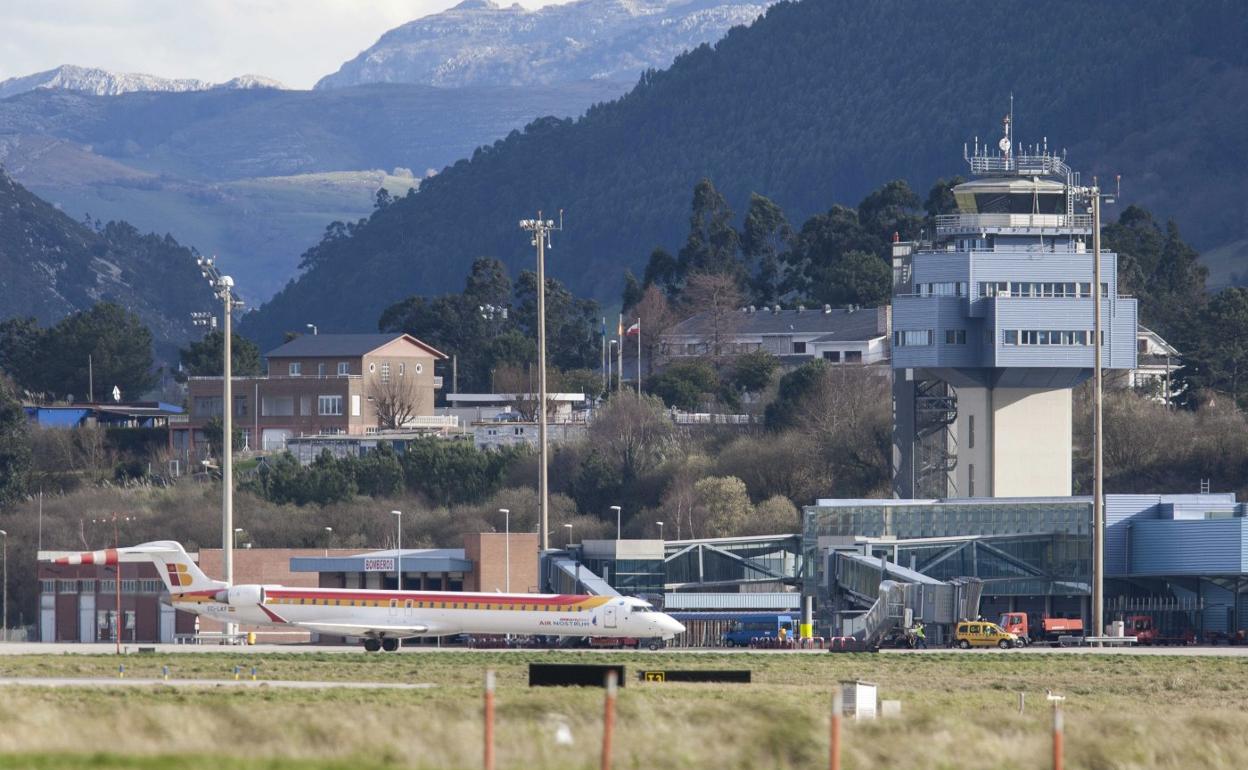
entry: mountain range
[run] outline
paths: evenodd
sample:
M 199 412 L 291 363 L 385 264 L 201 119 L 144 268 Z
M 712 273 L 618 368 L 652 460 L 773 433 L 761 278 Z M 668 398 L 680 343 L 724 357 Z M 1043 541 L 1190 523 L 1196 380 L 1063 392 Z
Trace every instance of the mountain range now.
M 136 313 L 151 331 L 159 359 L 173 361 L 176 348 L 192 337 L 191 311 L 212 311 L 215 302 L 195 262 L 195 253 L 169 237 L 142 233 L 125 222 L 111 222 L 98 228 L 76 221 L 19 185 L 0 169 L 0 318 L 33 316 L 47 327 L 74 311 L 85 310 L 100 301 L 111 301 Z
M 505 8 L 488 0 L 467 0 L 446 11 L 417 19 L 385 33 L 378 42 L 317 83 L 318 90 L 373 83 L 415 83 L 445 87 L 477 85 L 528 86 L 587 80 L 634 82 L 643 71 L 667 66 L 679 53 L 720 38 L 730 27 L 752 23 L 774 0 L 579 0 L 529 11 L 517 3 Z
M 181 92 L 219 89 L 286 88 L 278 81 L 256 75 L 245 75 L 217 84 L 195 79 L 172 79 L 138 73 L 116 73 L 107 70 L 70 65 L 63 65 L 50 70 L 0 81 L 0 99 L 38 89 L 72 91 L 100 96 L 139 92 Z
M 329 239 L 308 255 L 304 272 L 243 324 L 266 344 L 310 321 L 336 331 L 371 329 L 384 306 L 411 293 L 430 294 L 457 289 L 472 259 L 484 255 L 500 258 L 514 271 L 532 265 L 533 253 L 516 220 L 564 208 L 566 230 L 558 239 L 547 269 L 577 292 L 613 301 L 625 267 L 638 274 L 653 247 L 678 248 L 685 234 L 691 189 L 708 176 L 740 212 L 753 191 L 775 199 L 794 223 L 837 202 L 852 204 L 888 179 L 906 178 L 923 194 L 935 179 L 965 173 L 961 149 L 978 135 L 995 141 L 1011 93 L 1016 94 L 1016 139 L 1068 149 L 1069 162 L 1088 177 L 1122 177 L 1122 203 L 1139 203 L 1180 224 L 1185 238 L 1203 249 L 1222 248 L 1240 262 L 1248 248 L 1248 162 L 1244 150 L 1248 110 L 1248 5 L 1231 0 L 1176 5 L 1166 0 L 1141 0 L 1128 5 L 1055 0 L 1041 8 L 1018 2 L 808 0 L 772 6 L 763 19 L 678 58 L 670 69 L 646 74 L 630 94 L 594 107 L 578 120 L 541 119 L 423 181 L 419 191 L 377 212 L 347 236 Z

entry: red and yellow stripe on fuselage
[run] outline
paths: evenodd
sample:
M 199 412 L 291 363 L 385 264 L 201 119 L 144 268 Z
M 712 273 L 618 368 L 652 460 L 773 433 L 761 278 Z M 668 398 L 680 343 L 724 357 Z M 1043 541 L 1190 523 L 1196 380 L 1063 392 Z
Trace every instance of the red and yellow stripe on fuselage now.
M 398 607 L 405 609 L 551 612 L 564 613 L 587 611 L 604 605 L 614 597 L 583 595 L 492 594 L 478 593 L 389 591 L 339 589 L 302 589 L 274 588 L 265 590 L 265 604 L 276 606 L 318 606 L 376 608 Z

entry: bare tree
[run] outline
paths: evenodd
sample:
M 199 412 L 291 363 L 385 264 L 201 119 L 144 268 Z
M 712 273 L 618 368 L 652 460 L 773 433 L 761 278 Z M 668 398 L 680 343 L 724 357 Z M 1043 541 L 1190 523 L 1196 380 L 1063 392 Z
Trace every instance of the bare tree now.
M 888 377 L 869 367 L 847 366 L 830 366 L 818 384 L 798 405 L 797 431 L 809 439 L 828 466 L 834 490 L 840 495 L 864 497 L 887 491 L 891 460 L 891 397 Z
M 644 358 L 649 362 L 649 371 L 653 373 L 659 360 L 661 336 L 679 320 L 662 291 L 653 284 L 647 287 L 640 300 L 626 314 L 627 318 L 639 318 L 641 323 L 641 344 Z
M 376 412 L 379 426 L 386 429 L 400 429 L 425 409 L 426 390 L 420 387 L 415 376 L 392 374 L 384 379 L 379 375 L 374 375 L 369 379 L 366 390 L 366 394 Z
M 703 332 L 708 344 L 708 354 L 716 360 L 729 353 L 728 344 L 741 324 L 740 308 L 744 301 L 735 278 L 726 274 L 706 273 L 697 273 L 688 278 L 684 292 L 687 310 L 694 314 L 701 314 L 703 318 Z

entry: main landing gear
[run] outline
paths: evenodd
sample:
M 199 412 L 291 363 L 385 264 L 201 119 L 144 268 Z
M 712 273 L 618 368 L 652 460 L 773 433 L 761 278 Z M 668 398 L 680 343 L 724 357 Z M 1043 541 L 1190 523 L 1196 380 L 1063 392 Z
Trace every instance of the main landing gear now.
M 383 650 L 386 652 L 394 652 L 398 650 L 399 646 L 399 639 L 387 637 L 383 638 L 369 637 L 364 639 L 363 646 L 365 651 L 371 653 Z

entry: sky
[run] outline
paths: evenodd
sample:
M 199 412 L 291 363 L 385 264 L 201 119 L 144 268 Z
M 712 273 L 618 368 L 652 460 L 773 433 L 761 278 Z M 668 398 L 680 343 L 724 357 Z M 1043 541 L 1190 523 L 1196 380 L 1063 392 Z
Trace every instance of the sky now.
M 47 70 L 66 63 L 118 71 L 220 82 L 242 74 L 256 74 L 274 78 L 294 88 L 307 88 L 376 41 L 386 31 L 410 20 L 446 9 L 459 0 L 0 0 L 0 80 Z M 524 0 L 521 4 L 531 9 L 562 0 Z

